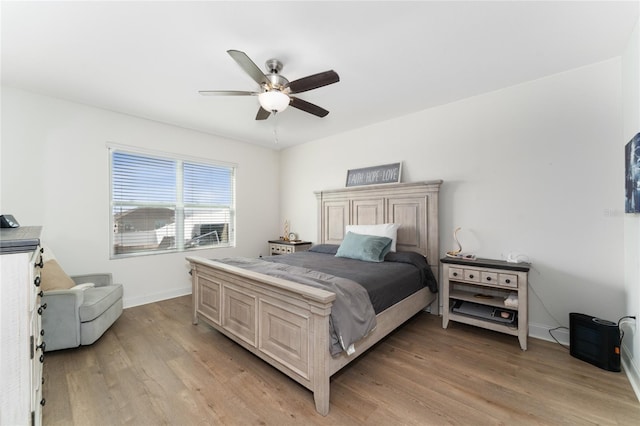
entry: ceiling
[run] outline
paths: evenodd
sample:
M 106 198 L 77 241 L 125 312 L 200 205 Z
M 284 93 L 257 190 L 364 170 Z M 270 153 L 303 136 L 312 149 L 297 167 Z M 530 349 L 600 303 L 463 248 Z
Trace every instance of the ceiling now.
M 8 2 L 1 2 L 1 84 L 276 149 L 299 144 L 621 55 L 638 18 L 638 2 L 588 1 L 552 2 L 510 1 L 336 2 L 314 1 L 280 2 L 196 2 L 178 1 L 110 2 Z M 255 121 L 258 105 L 257 97 L 204 97 L 197 90 L 257 90 L 257 85 L 225 52 L 230 49 L 243 50 L 262 70 L 267 59 L 276 58 L 285 63 L 281 73 L 290 81 L 333 68 L 341 77 L 338 83 L 303 93 L 297 96 L 331 111 L 323 119 L 292 108 L 264 121 Z

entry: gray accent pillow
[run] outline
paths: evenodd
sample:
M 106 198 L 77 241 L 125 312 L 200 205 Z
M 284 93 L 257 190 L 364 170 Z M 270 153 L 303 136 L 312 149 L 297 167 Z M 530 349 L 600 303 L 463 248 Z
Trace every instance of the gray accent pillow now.
M 327 254 L 331 254 L 335 255 L 336 254 L 339 247 L 339 245 L 335 244 L 318 244 L 313 246 L 307 251 Z
M 354 259 L 371 262 L 383 262 L 386 254 L 391 250 L 392 238 L 378 236 L 358 234 L 351 232 L 347 232 L 342 242 L 339 247 L 335 256 Z

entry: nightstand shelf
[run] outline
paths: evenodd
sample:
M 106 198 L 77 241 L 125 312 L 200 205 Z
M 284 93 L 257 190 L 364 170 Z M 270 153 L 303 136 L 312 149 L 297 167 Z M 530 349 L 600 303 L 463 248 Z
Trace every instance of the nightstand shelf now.
M 489 259 L 482 259 L 470 260 L 445 257 L 441 261 L 443 268 L 442 278 L 443 282 L 442 290 L 443 310 L 443 328 L 447 328 L 449 321 L 459 322 L 491 330 L 518 337 L 522 350 L 527 350 L 528 322 L 528 304 L 527 300 L 528 286 L 528 272 L 531 266 L 527 263 L 511 263 Z M 458 306 L 459 311 L 464 311 L 459 305 L 475 307 L 484 312 L 499 312 L 514 316 L 512 322 L 507 322 L 498 317 L 491 317 L 481 314 L 454 312 L 454 306 Z M 518 303 L 515 307 L 505 305 L 505 299 L 512 294 L 517 296 Z
M 477 291 L 475 293 L 466 291 L 450 290 L 449 294 L 449 298 L 452 299 L 484 304 L 485 305 L 503 308 L 505 308 L 504 302 L 504 298 L 499 297 L 495 297 L 492 299 L 486 299 L 484 298 L 480 300 L 476 297 Z M 482 295 L 487 294 L 487 292 L 483 290 Z
M 275 255 L 288 254 L 297 252 L 306 251 L 310 249 L 313 243 L 306 241 L 297 241 L 275 240 L 269 240 L 269 255 Z

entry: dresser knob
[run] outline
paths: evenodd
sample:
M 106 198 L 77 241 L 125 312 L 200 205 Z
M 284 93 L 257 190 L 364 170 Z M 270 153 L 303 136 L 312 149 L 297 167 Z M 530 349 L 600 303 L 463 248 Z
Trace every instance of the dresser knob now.
M 41 354 L 39 358 L 39 361 L 42 363 L 44 363 L 44 354 Z
M 43 311 L 47 308 L 47 304 L 46 303 L 42 305 L 38 308 L 38 310 L 37 311 L 39 315 L 42 315 Z
M 36 287 L 40 287 L 41 283 L 41 279 L 40 276 L 39 276 L 34 279 L 34 284 Z
M 46 402 L 45 398 L 42 398 L 41 402 L 40 400 L 40 405 L 43 406 L 45 406 Z
M 456 273 L 455 271 L 453 274 L 454 277 L 457 277 L 458 275 L 457 271 Z
M 491 277 L 486 277 L 487 282 L 488 281 L 491 281 Z
M 46 347 L 46 343 L 43 341 L 41 344 L 36 346 L 36 350 L 38 349 L 42 349 L 44 351 Z
M 38 294 L 39 297 L 43 297 L 44 295 L 43 291 L 41 290 Z
M 468 276 L 472 279 L 475 277 L 473 276 L 475 275 L 471 274 Z
M 44 266 L 43 260 L 41 256 L 39 263 L 36 263 L 34 266 L 41 268 Z
M 45 330 L 43 329 L 40 330 L 40 335 L 43 336 L 45 335 Z
M 506 283 L 508 284 L 512 281 L 510 279 L 506 279 L 505 282 Z

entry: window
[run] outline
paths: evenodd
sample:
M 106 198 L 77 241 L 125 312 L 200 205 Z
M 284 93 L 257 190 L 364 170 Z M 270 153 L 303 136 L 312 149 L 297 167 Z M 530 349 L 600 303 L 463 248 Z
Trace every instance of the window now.
M 111 258 L 142 254 L 147 254 L 203 248 L 235 246 L 235 166 L 218 164 L 144 154 L 111 148 L 110 152 L 111 178 Z

